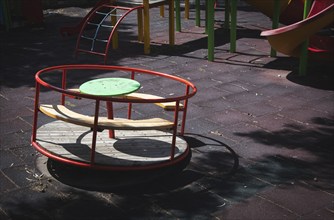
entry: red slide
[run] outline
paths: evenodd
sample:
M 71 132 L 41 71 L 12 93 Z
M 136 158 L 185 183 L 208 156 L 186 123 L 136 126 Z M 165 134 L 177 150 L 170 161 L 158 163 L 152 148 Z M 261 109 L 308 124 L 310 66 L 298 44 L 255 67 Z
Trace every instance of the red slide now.
M 261 34 L 261 36 L 266 36 L 268 40 L 272 47 L 277 51 L 283 53 L 287 55 L 299 57 L 300 53 L 300 47 L 305 40 L 310 39 L 309 48 L 310 53 L 312 58 L 333 59 L 334 55 L 334 44 L 333 39 L 330 35 L 332 34 L 330 30 L 326 31 L 322 30 L 325 28 L 328 28 L 333 25 L 334 21 L 334 0 L 314 0 L 313 4 L 307 19 L 298 22 L 284 27 L 272 30 L 264 31 Z

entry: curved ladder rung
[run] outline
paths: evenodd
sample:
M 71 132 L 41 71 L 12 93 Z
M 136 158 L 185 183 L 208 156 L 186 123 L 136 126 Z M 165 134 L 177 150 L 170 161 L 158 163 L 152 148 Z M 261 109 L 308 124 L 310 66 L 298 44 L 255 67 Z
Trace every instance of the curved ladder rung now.
M 98 26 L 100 25 L 101 27 L 110 28 L 114 28 L 114 26 L 110 25 L 101 24 L 89 22 L 87 22 L 87 25 L 91 25 Z
M 81 35 L 83 36 L 80 37 L 88 40 L 90 40 L 94 41 L 92 40 L 96 41 L 106 43 L 109 41 L 107 40 L 95 38 L 93 38 Z
M 120 22 L 131 12 L 138 9 L 143 7 L 142 6 L 133 8 L 122 7 L 105 4 L 95 8 L 95 10 L 86 20 L 83 25 L 78 36 L 76 47 L 76 54 L 79 52 L 87 53 L 104 56 L 104 61 L 105 63 L 107 58 L 110 42 L 112 40 L 112 36 Z M 106 43 L 105 47 L 102 53 L 103 48 L 98 51 L 98 48 L 96 48 L 95 42 L 101 42 Z M 82 45 L 80 39 L 86 39 L 91 41 L 91 45 Z M 100 31 L 101 27 L 105 28 L 109 28 L 109 34 Z M 93 22 L 95 17 L 103 14 L 103 18 L 100 17 L 97 22 Z M 110 25 L 104 23 L 110 19 L 116 22 Z M 86 33 L 86 35 L 83 33 L 89 31 L 94 32 L 89 34 L 93 37 L 88 37 Z M 116 15 L 116 10 L 117 12 L 121 11 L 122 13 Z M 93 25 L 97 28 L 95 30 L 91 28 Z M 90 30 L 86 25 L 91 25 Z M 103 11 L 110 10 L 107 12 L 100 12 Z M 104 40 L 100 37 L 105 38 Z
M 111 11 L 107 13 L 98 11 L 94 12 L 97 14 L 104 15 L 109 15 L 116 11 L 114 8 L 112 11 L 111 9 Z M 124 14 L 115 15 L 117 14 L 113 15 L 113 16 L 118 17 L 122 17 L 123 15 Z
M 104 15 L 108 15 L 109 11 L 108 13 L 98 11 L 94 12 L 97 14 Z

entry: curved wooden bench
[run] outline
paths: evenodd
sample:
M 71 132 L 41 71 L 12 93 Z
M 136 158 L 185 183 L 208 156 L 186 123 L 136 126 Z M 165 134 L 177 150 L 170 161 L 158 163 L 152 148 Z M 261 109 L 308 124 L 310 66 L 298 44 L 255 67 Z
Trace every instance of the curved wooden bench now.
M 173 128 L 174 126 L 173 122 L 160 118 L 143 119 L 139 120 L 121 119 L 109 119 L 106 117 L 98 117 L 98 130 L 108 129 L 123 130 L 150 130 L 154 129 L 159 130 L 168 130 Z M 94 124 L 94 117 L 81 114 L 73 111 L 69 109 L 63 105 L 52 105 L 42 104 L 39 108 L 40 111 L 46 115 L 53 118 L 74 124 L 93 128 Z
M 124 98 L 129 99 L 148 99 L 146 100 L 153 99 L 164 99 L 164 97 L 162 97 L 154 95 L 142 93 L 138 93 L 134 92 L 135 93 L 131 93 L 124 96 Z M 176 102 L 163 102 L 159 103 L 153 103 L 163 108 L 164 110 L 169 111 L 174 111 L 176 107 Z M 180 102 L 179 106 L 179 110 L 183 110 L 183 106 Z
M 122 96 L 123 98 L 131 100 L 132 99 L 148 99 L 146 100 L 155 99 L 164 99 L 164 97 L 148 94 L 143 93 L 139 93 L 133 92 L 135 93 L 132 93 Z M 162 102 L 160 103 L 154 103 L 154 104 L 163 108 L 164 110 L 169 111 L 174 111 L 176 107 L 176 102 Z M 183 104 L 181 102 L 179 105 L 179 111 L 182 111 L 184 108 Z M 80 93 L 79 89 L 67 89 L 72 92 L 76 92 Z M 80 99 L 79 97 L 75 96 L 68 96 L 71 98 Z

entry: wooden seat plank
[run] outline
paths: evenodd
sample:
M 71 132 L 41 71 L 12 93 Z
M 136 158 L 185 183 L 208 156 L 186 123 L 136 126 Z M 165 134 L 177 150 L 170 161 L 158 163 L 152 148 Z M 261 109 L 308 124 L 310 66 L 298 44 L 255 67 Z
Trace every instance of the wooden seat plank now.
M 121 98 L 132 99 L 148 99 L 146 100 L 155 99 L 164 99 L 164 97 L 154 95 L 150 94 L 140 93 L 135 92 L 133 93 L 127 94 L 123 96 L 121 96 Z M 176 102 L 161 102 L 159 103 L 154 103 L 154 104 L 163 108 L 164 110 L 169 111 L 174 111 L 176 106 Z M 184 108 L 183 104 L 181 102 L 179 105 L 179 109 L 181 112 Z M 71 91 L 80 93 L 79 89 L 68 89 Z M 80 99 L 77 97 L 71 97 L 73 98 Z
M 164 99 L 164 97 L 162 97 L 154 95 L 142 93 L 138 93 L 134 92 L 135 93 L 131 93 L 123 96 L 128 99 L 144 99 L 148 100 L 153 99 Z M 169 102 L 153 103 L 161 107 L 167 111 L 171 111 L 175 110 L 176 106 L 176 102 L 175 101 L 173 102 Z M 179 110 L 183 110 L 183 105 L 181 102 L 179 105 Z
M 98 129 L 104 129 L 127 130 L 152 130 L 150 129 L 165 130 L 172 129 L 174 125 L 173 122 L 160 118 L 142 119 L 138 120 L 122 119 L 109 119 L 106 117 L 98 117 Z M 39 107 L 41 112 L 50 117 L 70 123 L 83 126 L 90 127 L 94 127 L 94 117 L 81 114 L 73 111 L 69 109 L 63 105 L 50 105 L 44 104 Z

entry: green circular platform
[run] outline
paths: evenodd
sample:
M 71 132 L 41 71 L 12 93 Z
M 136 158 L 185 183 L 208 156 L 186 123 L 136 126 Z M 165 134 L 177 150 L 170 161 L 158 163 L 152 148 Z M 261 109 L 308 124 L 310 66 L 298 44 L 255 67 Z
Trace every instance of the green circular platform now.
M 126 78 L 100 78 L 102 79 L 97 79 L 91 80 L 82 84 L 79 88 L 80 92 L 86 94 L 100 96 L 117 96 L 131 93 L 136 91 L 141 87 L 140 83 L 134 80 Z

